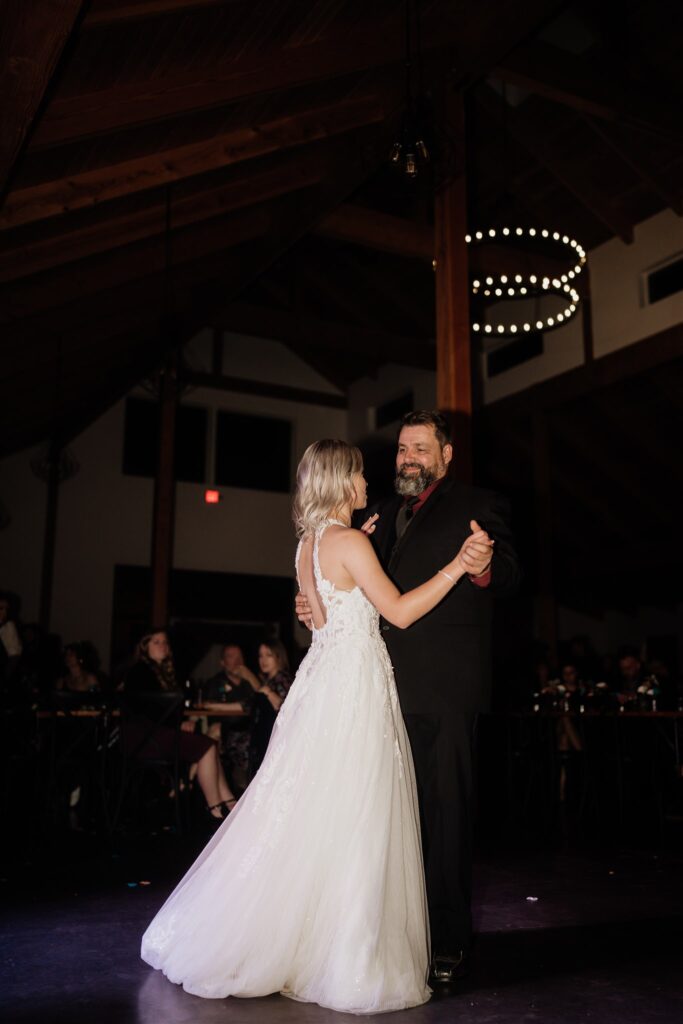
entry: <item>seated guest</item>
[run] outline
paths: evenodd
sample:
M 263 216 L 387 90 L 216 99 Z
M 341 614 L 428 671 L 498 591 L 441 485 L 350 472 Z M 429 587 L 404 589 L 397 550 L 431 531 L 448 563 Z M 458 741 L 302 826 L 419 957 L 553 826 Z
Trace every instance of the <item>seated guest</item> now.
M 240 670 L 243 677 L 248 680 L 256 691 L 252 708 L 252 725 L 250 751 L 250 772 L 252 777 L 258 769 L 266 753 L 276 716 L 290 689 L 292 682 L 287 652 L 280 640 L 267 640 L 260 645 L 258 654 L 259 666 L 259 679 L 245 667 Z
M 249 714 L 253 703 L 255 691 L 261 685 L 253 673 L 249 673 L 250 680 L 241 674 L 245 668 L 243 652 L 239 646 L 229 643 L 222 648 L 221 670 L 206 682 L 203 688 L 203 708 L 209 711 L 218 709 Z M 248 719 L 210 719 L 207 734 L 221 745 L 229 764 L 232 781 L 242 788 L 246 787 L 248 779 L 250 734 Z
M 641 657 L 637 648 L 632 646 L 623 646 L 617 654 L 617 667 L 618 671 L 616 687 L 620 702 L 625 703 L 637 699 L 639 687 L 643 686 L 646 680 L 646 675 Z
M 10 595 L 0 591 L 0 685 L 10 683 L 18 671 L 22 650 L 22 642 L 12 612 Z
M 57 680 L 55 686 L 57 691 L 65 693 L 94 693 L 100 689 L 99 681 L 95 673 L 96 668 L 94 651 L 88 644 L 82 643 L 71 643 L 64 648 L 63 658 L 64 672 Z
M 228 815 L 236 801 L 225 778 L 216 743 L 208 737 L 181 729 L 183 700 L 183 693 L 176 679 L 173 659 L 166 630 L 162 628 L 151 628 L 141 639 L 138 650 L 138 660 L 126 674 L 123 687 L 126 717 L 125 737 L 126 747 L 130 754 L 141 759 L 158 758 L 172 760 L 177 749 L 180 762 L 197 765 L 197 778 L 211 816 L 218 822 Z M 158 698 L 161 694 L 177 695 L 177 705 L 169 712 Z

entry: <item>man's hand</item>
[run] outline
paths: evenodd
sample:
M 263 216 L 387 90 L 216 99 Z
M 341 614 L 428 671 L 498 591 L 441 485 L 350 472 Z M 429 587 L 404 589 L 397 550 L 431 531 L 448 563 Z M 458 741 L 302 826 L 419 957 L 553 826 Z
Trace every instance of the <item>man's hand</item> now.
M 361 532 L 365 533 L 366 535 L 370 535 L 375 531 L 376 523 L 379 518 L 379 514 L 377 513 L 367 519 L 361 528 Z
M 460 555 L 461 561 L 468 574 L 475 577 L 480 576 L 487 572 L 491 564 L 494 542 L 476 521 L 472 519 L 470 526 L 473 536 L 466 541 Z
M 297 617 L 300 622 L 310 630 L 312 630 L 313 626 L 312 610 L 306 597 L 300 592 L 296 595 L 295 602 L 295 608 Z

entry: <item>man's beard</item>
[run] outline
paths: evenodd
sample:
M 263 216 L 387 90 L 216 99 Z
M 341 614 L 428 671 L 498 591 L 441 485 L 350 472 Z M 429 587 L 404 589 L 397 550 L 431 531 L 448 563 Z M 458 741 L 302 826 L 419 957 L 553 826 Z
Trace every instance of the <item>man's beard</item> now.
M 419 495 L 439 478 L 438 467 L 426 467 L 420 464 L 405 464 L 397 472 L 394 483 L 396 492 L 405 497 Z M 417 472 L 413 474 L 406 474 L 405 470 L 409 468 L 417 468 Z

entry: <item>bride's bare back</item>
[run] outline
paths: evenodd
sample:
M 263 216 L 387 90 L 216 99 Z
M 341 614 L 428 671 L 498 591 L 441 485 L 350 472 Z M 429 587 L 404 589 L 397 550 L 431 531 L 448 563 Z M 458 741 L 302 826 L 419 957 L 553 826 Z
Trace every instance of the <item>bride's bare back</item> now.
M 318 554 L 320 567 L 323 577 L 332 583 L 337 590 L 349 591 L 354 589 L 355 583 L 349 573 L 345 570 L 341 560 L 340 545 L 341 536 L 348 532 L 344 526 L 331 525 L 325 531 L 320 540 Z M 312 616 L 313 624 L 316 629 L 322 628 L 326 622 L 326 614 L 324 605 L 317 589 L 313 564 L 313 537 L 307 537 L 301 544 L 298 565 L 299 588 L 308 601 Z

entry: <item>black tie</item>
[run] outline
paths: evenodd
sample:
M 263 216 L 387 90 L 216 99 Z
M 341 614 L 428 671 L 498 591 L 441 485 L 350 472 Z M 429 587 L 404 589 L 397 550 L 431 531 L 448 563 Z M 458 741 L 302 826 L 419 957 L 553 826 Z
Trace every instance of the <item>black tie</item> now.
M 407 498 L 405 502 L 398 511 L 396 519 L 396 536 L 398 542 L 401 539 L 413 517 L 414 513 L 414 507 L 420 500 L 419 496 L 412 496 Z

